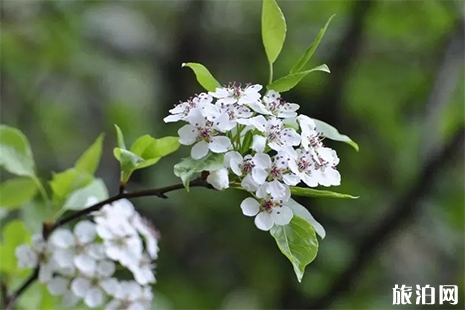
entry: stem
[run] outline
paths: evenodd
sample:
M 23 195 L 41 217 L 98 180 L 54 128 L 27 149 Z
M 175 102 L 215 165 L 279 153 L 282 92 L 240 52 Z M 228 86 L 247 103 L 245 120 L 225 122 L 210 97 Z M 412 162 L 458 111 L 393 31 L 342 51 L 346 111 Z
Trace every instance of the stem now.
M 183 184 L 181 183 L 160 188 L 150 189 L 127 193 L 121 192 L 89 207 L 72 214 L 68 216 L 57 220 L 53 223 L 44 223 L 44 225 L 42 233 L 44 240 L 47 240 L 51 233 L 56 229 L 69 223 L 78 218 L 99 210 L 101 208 L 106 205 L 121 199 L 135 198 L 139 197 L 156 196 L 164 199 L 168 198 L 165 194 L 169 192 L 185 188 Z M 17 299 L 27 290 L 27 288 L 31 285 L 38 279 L 40 265 L 36 265 L 34 271 L 29 277 L 19 288 L 6 298 L 6 310 L 14 310 Z M 213 188 L 206 181 L 206 180 L 200 177 L 190 182 L 190 187 L 198 187 Z
M 270 61 L 269 64 L 269 68 L 270 70 L 269 83 L 267 84 L 271 84 L 273 80 L 273 65 Z

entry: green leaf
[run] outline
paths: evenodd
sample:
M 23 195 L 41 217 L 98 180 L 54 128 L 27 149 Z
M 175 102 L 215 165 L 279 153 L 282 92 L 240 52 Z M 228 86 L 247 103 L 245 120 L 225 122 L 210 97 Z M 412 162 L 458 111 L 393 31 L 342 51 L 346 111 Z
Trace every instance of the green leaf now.
M 308 48 L 305 53 L 301 57 L 295 64 L 290 71 L 291 74 L 299 71 L 305 66 L 312 56 L 316 50 L 319 44 L 323 37 L 325 32 L 331 21 L 335 15 L 332 15 L 328 20 L 325 25 L 320 31 L 317 36 Z
M 118 148 L 114 148 L 114 155 L 120 163 L 121 174 L 121 178 L 120 180 L 121 184 L 127 184 L 132 173 L 136 170 L 137 166 L 144 163 L 144 159 L 130 151 L 124 149 Z
M 2 234 L 3 238 L 3 242 L 0 246 L 0 271 L 4 272 L 8 274 L 16 274 L 20 271 L 17 265 L 15 251 L 16 247 L 24 243 L 29 243 L 31 239 L 30 233 L 26 228 L 23 222 L 18 220 L 14 220 L 7 223 L 3 228 Z
M 77 171 L 86 172 L 93 175 L 97 169 L 101 158 L 102 151 L 102 147 L 104 136 L 102 133 L 96 140 L 81 156 L 77 161 L 75 165 L 75 168 Z
M 318 241 L 316 237 L 315 231 L 308 221 L 296 215 L 294 215 L 291 221 L 288 225 L 280 226 L 282 225 L 275 225 L 271 228 L 270 233 L 275 239 L 278 246 L 281 251 L 291 262 L 298 280 L 300 283 L 304 273 L 305 267 L 315 259 L 318 251 Z
M 99 202 L 108 198 L 108 192 L 106 187 L 104 183 L 101 179 L 95 179 L 94 181 L 85 187 L 77 190 L 72 193 L 68 198 L 65 203 L 63 207 L 66 210 L 79 210 L 83 209 L 87 207 L 87 202 L 89 197 L 95 197 Z
M 4 125 L 0 125 L 0 166 L 3 166 L 8 172 L 20 176 L 35 176 L 35 166 L 29 142 L 22 132 L 17 129 Z
M 291 74 L 290 74 L 272 82 L 272 83 L 267 86 L 268 89 L 277 91 L 278 92 L 284 92 L 288 91 L 294 87 L 307 75 L 311 72 L 317 71 L 321 71 L 325 72 L 330 73 L 329 69 L 325 63 L 312 69 Z
M 221 85 L 213 76 L 206 67 L 201 64 L 197 63 L 184 63 L 183 62 L 182 67 L 187 67 L 191 68 L 196 76 L 196 78 L 200 85 L 206 90 L 214 92 L 216 88 L 221 87 Z
M 52 190 L 53 194 L 53 204 L 61 204 L 67 197 L 71 193 L 78 189 L 85 187 L 93 181 L 93 176 L 86 172 L 81 172 L 73 168 L 71 168 L 61 172 L 53 174 L 52 180 L 50 182 L 50 186 Z
M 318 190 L 310 188 L 294 187 L 290 187 L 292 195 L 308 197 L 330 198 L 351 199 L 356 199 L 360 198 L 357 196 L 353 196 L 348 194 L 344 194 L 336 192 L 324 190 Z
M 165 137 L 158 139 L 153 138 L 149 135 L 145 135 L 138 138 L 131 147 L 130 151 L 135 154 L 146 160 L 150 159 L 154 159 L 163 157 L 177 150 L 180 145 L 178 137 Z
M 265 50 L 269 63 L 272 64 L 275 62 L 281 51 L 285 40 L 286 34 L 286 24 L 284 16 L 281 10 L 275 0 L 263 0 L 262 12 L 262 16 L 261 20 L 262 24 L 262 39 Z
M 334 127 L 320 120 L 314 119 L 313 119 L 315 123 L 317 131 L 322 133 L 324 137 L 325 137 L 332 140 L 344 142 L 352 146 L 357 152 L 359 151 L 359 147 L 357 143 L 356 143 L 352 140 L 346 135 L 340 134 L 338 130 Z
M 117 139 L 118 147 L 122 149 L 126 149 L 126 146 L 124 141 L 124 137 L 122 132 L 120 128 L 115 124 L 114 124 L 116 131 L 117 135 Z
M 240 150 L 241 154 L 245 154 L 251 147 L 253 142 L 254 132 L 255 131 L 249 130 L 245 135 L 242 142 L 241 148 Z
M 314 229 L 319 236 L 323 239 L 325 238 L 326 233 L 324 228 L 320 223 L 316 221 L 307 208 L 298 203 L 293 199 L 291 198 L 287 203 L 286 201 L 285 205 L 290 208 L 293 212 L 293 214 L 298 216 L 306 220 L 311 224 Z
M 15 209 L 19 207 L 33 199 L 37 191 L 37 186 L 35 182 L 31 178 L 25 177 L 21 177 L 8 180 L 0 184 L 0 207 L 5 208 L 10 210 Z
M 176 164 L 174 167 L 174 174 L 178 177 L 180 177 L 187 191 L 189 191 L 189 183 L 195 173 L 198 173 L 204 171 L 211 171 L 219 169 L 223 167 L 224 163 L 224 154 L 210 153 L 203 158 L 198 160 L 195 160 L 190 157 L 182 159 L 180 163 Z

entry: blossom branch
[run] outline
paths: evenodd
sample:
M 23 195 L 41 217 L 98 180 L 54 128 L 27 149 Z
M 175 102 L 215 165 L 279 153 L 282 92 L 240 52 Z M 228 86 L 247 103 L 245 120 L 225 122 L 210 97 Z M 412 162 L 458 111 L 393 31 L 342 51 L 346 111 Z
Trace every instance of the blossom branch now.
M 141 197 L 155 196 L 160 198 L 167 199 L 166 193 L 185 188 L 183 184 L 181 183 L 159 188 L 149 189 L 133 192 L 121 192 L 89 207 L 57 220 L 53 223 L 44 223 L 42 233 L 44 240 L 47 240 L 50 235 L 54 230 L 71 222 L 83 216 L 85 216 L 100 209 L 104 206 L 112 203 L 121 199 L 125 199 Z M 13 310 L 15 307 L 17 299 L 38 279 L 40 266 L 36 265 L 34 271 L 24 283 L 15 291 L 10 295 L 5 298 L 6 310 Z M 189 187 L 199 187 L 212 188 L 203 177 L 200 177 L 190 182 Z

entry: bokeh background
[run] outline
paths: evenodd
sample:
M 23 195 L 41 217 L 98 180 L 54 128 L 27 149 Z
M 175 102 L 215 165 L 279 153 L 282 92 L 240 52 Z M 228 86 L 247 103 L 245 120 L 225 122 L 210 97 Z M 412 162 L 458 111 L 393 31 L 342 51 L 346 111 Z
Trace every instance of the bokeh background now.
M 392 306 L 392 289 L 395 284 L 438 286 L 442 284 L 458 284 L 460 301 L 454 308 L 463 309 L 465 296 L 464 243 L 464 3 L 460 1 L 278 1 L 287 19 L 288 31 L 285 46 L 276 64 L 275 76 L 284 76 L 331 15 L 336 14 L 312 61 L 312 65 L 329 64 L 332 74 L 312 73 L 284 97 L 289 101 L 299 103 L 302 113 L 324 120 L 350 136 L 361 146 L 359 154 L 346 144 L 328 142 L 339 154 L 342 185 L 335 190 L 360 196 L 359 200 L 299 199 L 326 228 L 327 236 L 321 243 L 318 257 L 307 268 L 302 283 L 297 282 L 290 263 L 279 251 L 272 236 L 256 229 L 252 220 L 241 215 L 239 205 L 245 194 L 235 191 L 217 192 L 201 189 L 169 193 L 170 199 L 144 198 L 132 200 L 141 212 L 152 219 L 162 236 L 160 257 L 157 262 L 156 309 L 371 309 L 428 308 L 420 305 Z M 106 132 L 105 151 L 97 175 L 104 179 L 111 193 L 117 193 L 119 170 L 111 151 L 116 144 L 113 123 L 120 126 L 129 142 L 144 134 L 156 136 L 175 135 L 180 124 L 164 124 L 162 120 L 174 103 L 202 91 L 190 70 L 181 68 L 181 63 L 190 61 L 204 63 L 220 82 L 236 81 L 266 84 L 268 69 L 261 41 L 260 26 L 261 1 L 218 1 L 1 1 L 1 123 L 21 128 L 30 140 L 41 176 L 49 180 L 52 171 L 63 171 L 70 166 L 101 132 Z M 183 146 L 178 152 L 151 168 L 136 173 L 129 188 L 137 189 L 167 185 L 178 182 L 172 171 L 172 166 L 189 152 Z M 32 209 L 29 219 L 39 220 Z

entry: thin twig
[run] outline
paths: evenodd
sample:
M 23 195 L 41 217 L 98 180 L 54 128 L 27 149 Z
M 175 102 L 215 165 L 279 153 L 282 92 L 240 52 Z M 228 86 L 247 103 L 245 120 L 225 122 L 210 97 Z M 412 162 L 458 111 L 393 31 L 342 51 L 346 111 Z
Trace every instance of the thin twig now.
M 97 203 L 85 209 L 81 210 L 66 217 L 59 219 L 53 223 L 44 223 L 42 233 L 44 240 L 47 240 L 50 235 L 54 230 L 90 213 L 97 211 L 104 206 L 113 202 L 123 199 L 152 196 L 156 196 L 164 199 L 168 198 L 165 194 L 172 191 L 183 189 L 184 185 L 181 183 L 160 188 L 143 190 L 141 191 L 125 193 L 119 193 L 103 201 Z M 39 265 L 35 267 L 34 271 L 24 283 L 19 288 L 6 298 L 6 310 L 13 310 L 17 300 L 23 292 L 38 279 L 40 266 Z M 200 177 L 190 182 L 189 187 L 202 187 L 211 188 L 210 184 L 208 184 L 204 178 Z

